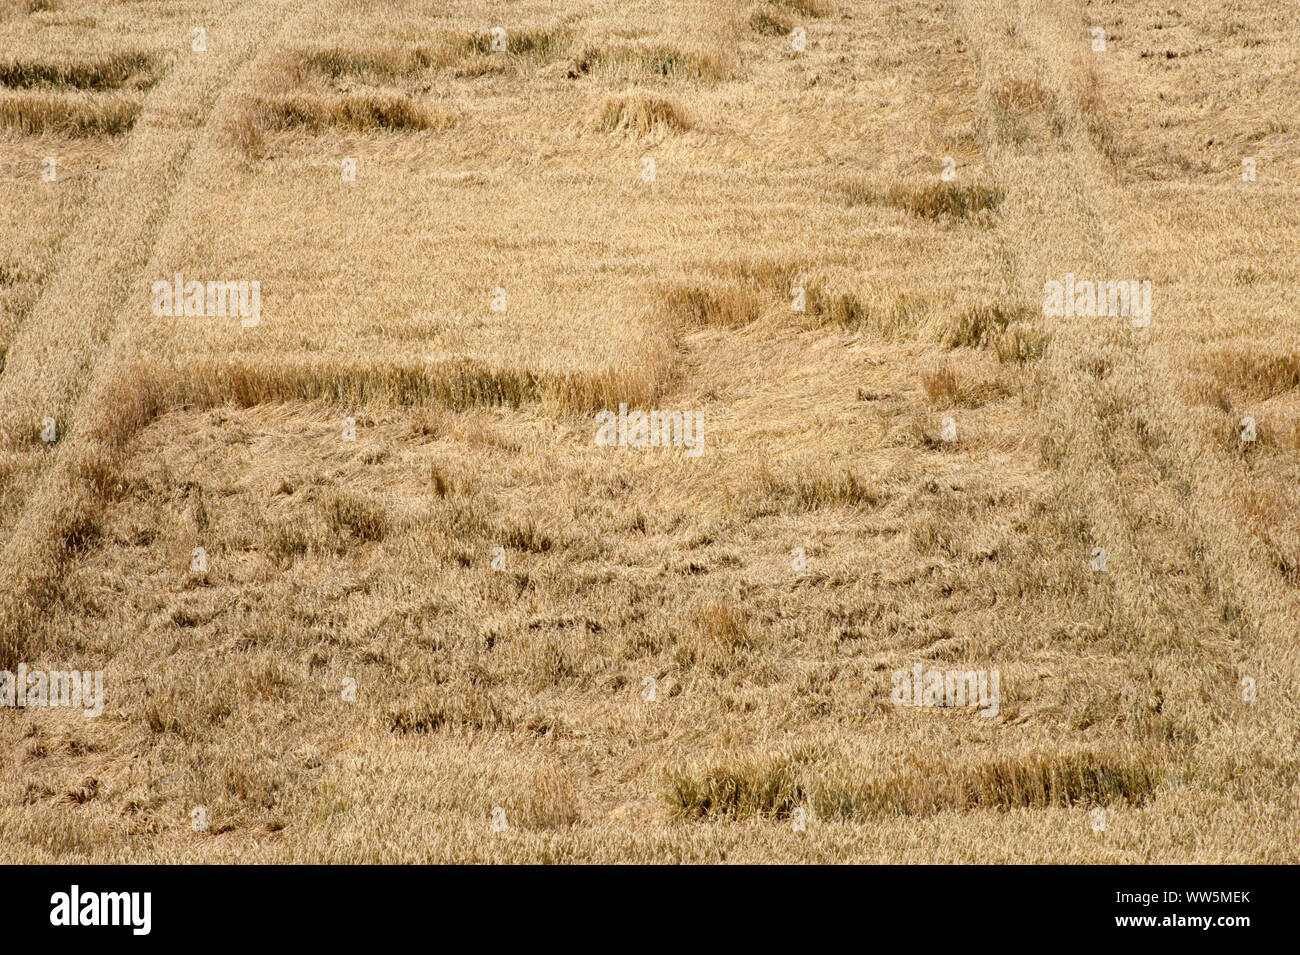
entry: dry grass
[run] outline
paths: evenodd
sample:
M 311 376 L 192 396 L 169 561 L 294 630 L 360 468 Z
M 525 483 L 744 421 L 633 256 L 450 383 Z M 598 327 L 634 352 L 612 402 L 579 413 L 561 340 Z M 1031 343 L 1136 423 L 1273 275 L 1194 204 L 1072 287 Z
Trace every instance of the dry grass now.
M 0 93 L 0 127 L 26 135 L 54 134 L 68 136 L 87 136 L 118 135 L 128 132 L 138 116 L 141 106 L 138 98 L 128 94 L 99 95 L 32 92 Z
M 689 129 L 694 125 L 693 120 L 680 104 L 669 98 L 640 93 L 629 93 L 605 99 L 599 107 L 595 123 L 598 129 L 605 132 L 627 132 L 638 135 L 652 135 L 667 131 L 679 131 Z
M 889 499 L 888 490 L 846 469 L 834 474 L 812 474 L 802 473 L 792 476 L 781 476 L 765 470 L 760 476 L 760 483 L 764 494 L 780 502 L 788 502 L 798 510 L 811 510 L 838 505 L 857 506 L 877 506 Z
M 6 15 L 28 15 L 52 11 L 59 9 L 59 3 L 55 0 L 3 0 L 0 4 L 0 11 Z
M 837 12 L 838 7 L 835 0 L 777 0 L 778 5 L 782 6 L 796 13 L 812 17 L 827 17 Z
M 894 773 L 865 779 L 842 761 L 827 767 L 824 756 L 804 750 L 788 756 L 764 755 L 670 772 L 666 796 L 672 811 L 681 818 L 702 819 L 719 816 L 738 818 L 762 816 L 786 820 L 797 807 L 822 819 L 858 819 L 892 815 L 913 816 L 984 809 L 1010 809 L 1108 805 L 1114 802 L 1139 805 L 1148 800 L 1160 782 L 1160 771 L 1153 757 L 1121 756 L 1094 752 L 1040 753 L 964 765 L 956 771 L 935 775 Z
M 1300 552 L 1300 367 L 1293 295 L 1297 275 L 1295 36 L 1262 2 L 1223 12 L 1201 0 L 1158 19 L 1121 0 L 1112 50 L 1093 55 L 1079 10 L 1044 0 L 902 0 L 881 17 L 862 4 L 791 0 L 509 6 L 323 3 L 139 5 L 6 4 L 0 49 L 0 665 L 104 670 L 104 717 L 28 709 L 1 719 L 0 836 L 10 862 L 1294 862 Z M 1067 275 L 1154 282 L 1153 323 L 1042 313 L 1043 284 Z M 180 271 L 188 280 L 258 280 L 261 318 L 154 315 L 151 286 Z M 894 705 L 893 677 L 916 668 L 1001 673 L 998 710 Z M 598 445 L 595 414 L 619 409 L 701 413 L 701 449 Z M 214 49 L 205 57 L 176 46 L 200 13 Z M 1258 159 L 1259 181 L 1240 180 L 1242 156 Z M 1109 828 L 1093 832 L 1087 810 L 1100 805 Z
M 923 219 L 969 219 L 980 218 L 995 211 L 1003 196 L 1000 190 L 986 185 L 938 181 L 918 186 L 895 184 L 882 191 L 872 188 L 868 183 L 853 181 L 843 187 L 845 198 L 849 206 L 880 204 L 893 205 Z
M 112 54 L 81 58 L 70 57 L 29 59 L 10 56 L 0 61 L 0 125 L 23 135 L 53 134 L 67 136 L 117 135 L 129 131 L 141 108 L 139 93 L 150 88 L 158 79 L 158 62 L 152 55 L 138 51 L 121 51 Z
M 748 23 L 755 32 L 765 36 L 782 36 L 790 34 L 794 26 L 794 22 L 786 11 L 773 4 L 762 4 L 754 8 L 749 15 Z
M 571 79 L 586 76 L 617 79 L 659 77 L 679 80 L 722 80 L 734 77 L 739 69 L 737 58 L 726 49 L 682 47 L 660 43 L 613 43 L 603 46 L 588 45 L 574 56 L 569 71 Z
M 392 732 L 401 734 L 464 730 L 493 730 L 508 724 L 498 704 L 482 689 L 472 688 L 458 692 L 451 688 L 440 686 L 428 689 L 410 701 L 390 709 L 385 716 Z
M 448 130 L 459 120 L 458 111 L 399 88 L 374 86 L 339 91 L 312 81 L 317 76 L 354 78 L 363 82 L 384 83 L 419 71 L 427 61 L 421 56 L 388 50 L 367 51 L 334 49 L 289 53 L 265 67 L 254 92 L 244 97 L 239 107 L 228 115 L 223 128 L 226 141 L 240 154 L 252 160 L 266 157 L 269 135 L 300 129 L 318 135 L 334 128 L 360 134 L 390 131 Z
M 1197 363 L 1197 371 L 1211 378 L 1221 386 L 1256 400 L 1266 400 L 1300 389 L 1300 350 L 1286 344 L 1235 342 L 1229 345 L 1218 346 L 1200 357 Z
M 946 362 L 936 368 L 921 374 L 921 383 L 927 399 L 932 404 L 948 405 L 954 403 L 960 394 L 960 390 L 956 375 L 950 363 Z
M 675 326 L 712 325 L 736 327 L 755 321 L 761 313 L 765 303 L 760 293 L 747 285 L 722 281 L 707 280 L 671 286 L 663 291 L 661 296 L 666 319 Z
M 281 131 L 300 126 L 313 133 L 319 133 L 331 127 L 339 127 L 358 133 L 392 130 L 446 129 L 455 123 L 456 117 L 454 113 L 418 103 L 399 93 L 384 91 L 366 91 L 358 93 L 329 96 L 299 94 L 259 100 L 250 107 L 257 123 L 267 129 Z
M 722 675 L 731 672 L 739 665 L 744 654 L 757 645 L 746 613 L 728 601 L 703 601 L 691 611 L 689 628 L 676 647 L 675 660 L 682 668 L 702 667 L 714 674 Z
M 122 51 L 110 55 L 84 59 L 41 59 L 33 60 L 13 58 L 0 59 L 0 85 L 13 89 L 29 89 L 39 87 L 70 88 L 84 90 L 103 91 L 127 88 L 144 91 L 157 80 L 157 62 L 148 54 L 137 51 Z
M 544 62 L 562 55 L 570 41 L 569 33 L 561 28 L 546 27 L 531 29 L 508 29 L 503 41 L 504 49 L 497 50 L 497 38 L 491 32 L 468 35 L 445 34 L 432 42 L 397 45 L 367 44 L 324 44 L 288 52 L 273 63 L 275 73 L 302 81 L 313 74 L 334 80 L 351 79 L 374 84 L 387 84 L 437 75 L 440 71 L 449 71 L 458 76 L 477 75 L 519 66 L 526 62 Z

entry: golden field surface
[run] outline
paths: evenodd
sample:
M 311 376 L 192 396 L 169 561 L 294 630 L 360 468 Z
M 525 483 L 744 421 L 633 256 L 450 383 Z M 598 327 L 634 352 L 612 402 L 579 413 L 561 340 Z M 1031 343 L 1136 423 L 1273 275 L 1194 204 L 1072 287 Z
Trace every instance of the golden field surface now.
M 0 669 L 103 671 L 103 715 L 56 707 L 0 707 L 0 862 L 1295 862 L 1300 850 L 1300 8 L 1270 0 L 1154 4 L 1131 0 L 581 0 L 441 3 L 418 0 L 0 0 Z M 1051 313 L 1044 288 L 1065 278 L 1152 283 L 1151 320 Z M 997 710 L 894 705 L 896 673 L 997 671 Z M 699 414 L 697 448 L 598 444 L 598 415 L 620 408 Z M 160 314 L 157 288 L 188 280 L 258 282 L 259 316 Z

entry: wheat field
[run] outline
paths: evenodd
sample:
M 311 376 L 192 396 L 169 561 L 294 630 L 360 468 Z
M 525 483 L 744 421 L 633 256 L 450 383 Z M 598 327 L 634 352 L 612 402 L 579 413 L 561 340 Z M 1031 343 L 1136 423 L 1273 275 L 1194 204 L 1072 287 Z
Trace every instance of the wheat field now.
M 1300 862 L 1300 7 L 1269 1 L 1067 0 L 452 0 L 0 0 L 0 672 L 0 861 L 25 863 L 736 862 L 1226 863 Z M 18 701 L 30 672 L 102 674 L 102 711 Z M 979 674 L 980 700 L 922 693 L 930 674 Z M 655 413 L 656 446 L 638 446 L 636 412 Z

